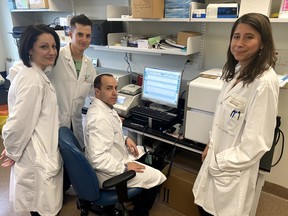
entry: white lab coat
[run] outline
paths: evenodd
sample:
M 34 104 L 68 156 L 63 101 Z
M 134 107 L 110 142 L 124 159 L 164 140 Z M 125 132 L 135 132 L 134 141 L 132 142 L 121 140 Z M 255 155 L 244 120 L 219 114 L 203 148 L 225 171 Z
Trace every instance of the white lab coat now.
M 83 130 L 82 119 L 82 108 L 85 102 L 85 98 L 89 95 L 93 98 L 95 97 L 94 84 L 94 80 L 96 76 L 96 72 L 91 61 L 88 57 L 84 55 L 82 59 L 82 65 L 81 70 L 78 78 L 73 59 L 71 55 L 70 44 L 68 44 L 60 50 L 59 58 L 56 65 L 48 75 L 48 76 L 56 90 L 59 109 L 59 117 L 61 126 L 65 126 L 70 128 L 72 122 L 73 132 L 82 147 L 84 146 Z
M 57 100 L 54 88 L 45 74 L 39 67 L 32 63 L 32 67 L 23 66 L 14 79 L 9 89 L 8 98 L 9 116 L 6 123 L 3 127 L 2 135 L 4 140 L 4 145 L 7 152 L 7 156 L 15 161 L 15 163 L 11 170 L 10 187 L 10 198 L 14 203 L 14 208 L 16 212 L 27 211 L 36 211 L 44 216 L 55 216 L 60 210 L 62 206 L 63 192 L 63 183 L 62 161 L 58 146 L 58 130 L 59 126 Z
M 18 61 L 17 63 L 12 66 L 9 70 L 9 73 L 6 78 L 7 79 L 11 82 L 10 83 L 12 82 L 14 78 L 24 65 L 22 61 Z
M 255 191 L 260 159 L 272 146 L 276 121 L 279 90 L 279 82 L 276 74 L 272 68 L 271 68 L 258 78 L 252 83 L 243 87 L 241 82 L 234 87 L 232 87 L 235 82 L 238 75 L 230 82 L 225 83 L 218 99 L 209 145 L 209 149 L 193 187 L 193 191 L 195 198 L 195 203 L 201 206 L 208 212 L 216 216 L 248 216 L 251 209 Z
M 104 103 L 96 98 L 89 108 L 86 117 L 86 123 L 84 129 L 86 149 L 85 150 L 86 156 L 92 166 L 96 171 L 99 181 L 100 187 L 102 187 L 102 183 L 107 179 L 124 172 L 125 168 L 124 163 L 126 163 L 135 160 L 133 156 L 129 154 L 125 144 L 121 120 L 115 110 L 110 108 Z M 161 184 L 167 179 L 160 171 L 145 165 L 146 167 L 143 173 L 136 173 L 136 176 L 128 182 L 128 187 L 132 187 L 151 188 Z

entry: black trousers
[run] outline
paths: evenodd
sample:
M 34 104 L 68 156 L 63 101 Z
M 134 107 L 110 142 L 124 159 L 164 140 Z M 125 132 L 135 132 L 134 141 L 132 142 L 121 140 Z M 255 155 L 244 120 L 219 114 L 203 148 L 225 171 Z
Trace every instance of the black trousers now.
M 159 193 L 160 189 L 161 186 L 155 186 L 155 187 L 148 189 L 143 189 L 139 196 L 138 196 L 133 199 L 134 207 L 133 211 L 135 216 L 148 216 L 151 209 L 153 205 L 158 193 Z
M 42 216 L 37 212 L 30 212 L 31 216 Z
M 66 191 L 70 188 L 71 184 L 71 182 L 65 167 L 65 165 L 64 165 L 63 169 L 64 167 L 63 176 L 63 191 L 65 194 L 65 190 Z
M 201 206 L 198 206 L 198 211 L 200 216 L 214 216 L 204 210 Z

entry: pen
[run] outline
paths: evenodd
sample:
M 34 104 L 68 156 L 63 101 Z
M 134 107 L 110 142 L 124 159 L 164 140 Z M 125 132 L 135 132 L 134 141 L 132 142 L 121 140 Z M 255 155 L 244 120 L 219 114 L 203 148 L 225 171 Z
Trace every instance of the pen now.
M 143 129 L 143 125 L 131 122 L 130 124 L 134 126 L 142 127 Z

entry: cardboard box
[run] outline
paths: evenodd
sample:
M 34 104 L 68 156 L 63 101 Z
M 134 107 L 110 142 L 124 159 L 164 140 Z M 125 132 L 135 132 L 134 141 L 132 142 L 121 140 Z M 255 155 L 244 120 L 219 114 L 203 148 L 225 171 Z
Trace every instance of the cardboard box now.
M 48 0 L 29 0 L 30 2 L 30 8 L 39 9 L 48 9 L 49 7 L 49 5 Z
M 131 3 L 132 13 L 132 17 L 135 18 L 163 18 L 164 16 L 164 0 L 132 0 Z
M 15 0 L 15 4 L 17 9 L 29 9 L 29 0 Z
M 160 193 L 160 198 L 161 202 L 178 211 L 181 212 L 187 216 L 199 216 L 198 209 L 197 205 L 194 204 L 194 197 L 192 191 L 193 185 L 196 178 L 196 174 L 177 167 L 173 165 L 170 174 L 166 181 L 162 185 Z M 167 173 L 169 165 L 164 168 L 163 173 Z
M 178 31 L 177 40 L 177 44 L 178 44 L 182 45 L 187 46 L 187 41 L 188 37 L 200 36 L 199 35 L 201 34 L 197 32 L 187 31 L 180 31 L 179 33 Z

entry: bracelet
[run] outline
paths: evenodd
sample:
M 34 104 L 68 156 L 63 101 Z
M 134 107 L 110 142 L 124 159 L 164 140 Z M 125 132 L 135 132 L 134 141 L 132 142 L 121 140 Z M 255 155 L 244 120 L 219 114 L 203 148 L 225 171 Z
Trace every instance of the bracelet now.
M 127 141 L 128 137 L 126 137 L 125 141 L 125 145 L 127 145 Z
M 126 162 L 124 165 L 124 168 L 125 166 L 124 172 L 127 171 L 128 171 L 128 166 Z

